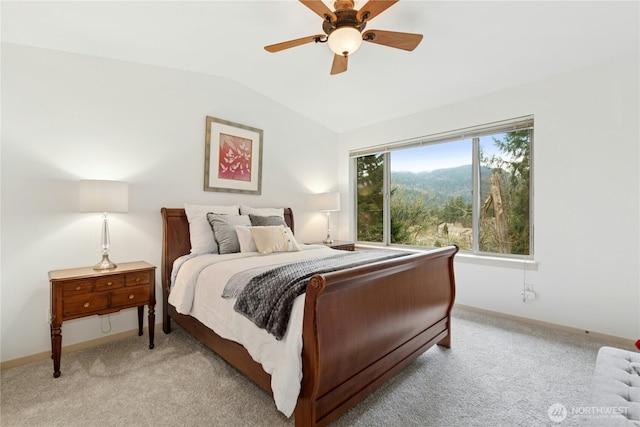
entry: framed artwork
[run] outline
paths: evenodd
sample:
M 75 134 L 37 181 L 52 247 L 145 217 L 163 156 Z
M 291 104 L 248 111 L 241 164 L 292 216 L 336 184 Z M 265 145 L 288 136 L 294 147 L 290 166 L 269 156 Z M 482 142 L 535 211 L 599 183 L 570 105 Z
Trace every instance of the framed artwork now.
M 228 192 L 261 195 L 261 173 L 263 134 L 263 130 L 208 116 L 206 121 L 204 184 L 204 191 Z

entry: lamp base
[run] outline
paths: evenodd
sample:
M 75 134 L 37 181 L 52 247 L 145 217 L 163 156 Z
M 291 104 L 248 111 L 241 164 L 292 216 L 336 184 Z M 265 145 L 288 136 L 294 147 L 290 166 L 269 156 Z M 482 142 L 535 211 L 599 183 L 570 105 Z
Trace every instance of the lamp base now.
M 330 245 L 334 243 L 334 240 L 328 235 L 326 239 L 321 243 L 324 243 L 326 245 Z
M 108 255 L 109 254 L 103 254 L 102 256 L 102 260 L 93 267 L 94 270 L 102 271 L 105 270 L 111 270 L 116 268 L 117 266 L 116 264 L 109 260 Z

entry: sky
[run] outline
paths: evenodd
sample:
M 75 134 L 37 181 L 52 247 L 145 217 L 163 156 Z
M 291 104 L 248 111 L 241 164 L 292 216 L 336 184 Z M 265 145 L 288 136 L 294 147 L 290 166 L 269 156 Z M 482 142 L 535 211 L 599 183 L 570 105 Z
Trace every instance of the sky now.
M 413 148 L 398 150 L 391 151 L 391 171 L 396 172 L 420 172 L 429 171 L 472 164 L 472 139 L 463 140 L 429 145 L 417 148 Z M 483 148 L 485 155 L 493 155 L 496 151 L 493 142 L 492 136 L 500 137 L 500 135 L 493 135 L 491 136 L 480 137 L 480 143 Z
M 463 140 L 454 142 L 443 143 L 414 148 L 399 150 L 395 150 L 391 152 L 391 170 L 394 172 L 421 172 L 472 164 L 472 159 L 471 140 Z

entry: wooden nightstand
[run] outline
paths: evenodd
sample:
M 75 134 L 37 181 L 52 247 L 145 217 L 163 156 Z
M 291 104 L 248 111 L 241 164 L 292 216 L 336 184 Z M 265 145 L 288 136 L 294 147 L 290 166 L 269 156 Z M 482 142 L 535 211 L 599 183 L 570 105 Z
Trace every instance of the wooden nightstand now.
M 332 248 L 335 249 L 343 250 L 348 251 L 355 251 L 355 243 L 350 241 L 344 241 L 336 240 L 331 244 L 326 244 L 322 242 L 315 242 L 311 244 L 323 244 Z
M 60 363 L 62 338 L 61 333 L 62 321 L 94 315 L 100 315 L 117 312 L 123 309 L 138 307 L 138 335 L 143 335 L 143 315 L 144 305 L 148 305 L 149 341 L 149 348 L 154 349 L 155 299 L 155 271 L 156 267 L 143 261 L 119 264 L 115 269 L 102 272 L 89 267 L 50 271 L 49 278 L 51 286 L 51 317 L 50 321 L 52 356 L 54 367 L 54 378 L 60 377 Z

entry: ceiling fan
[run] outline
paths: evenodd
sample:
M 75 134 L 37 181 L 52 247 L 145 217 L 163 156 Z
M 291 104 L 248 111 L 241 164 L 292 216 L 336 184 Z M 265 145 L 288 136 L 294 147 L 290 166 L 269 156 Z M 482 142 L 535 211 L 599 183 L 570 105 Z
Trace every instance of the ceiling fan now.
M 414 50 L 422 40 L 423 34 L 418 34 L 378 30 L 368 30 L 363 32 L 368 22 L 400 0 L 370 0 L 358 10 L 354 9 L 355 2 L 351 0 L 335 0 L 334 5 L 335 11 L 331 11 L 321 0 L 298 0 L 323 19 L 322 28 L 325 34 L 314 35 L 266 46 L 265 50 L 272 53 L 312 42 L 319 43 L 328 42 L 329 47 L 335 53 L 331 71 L 331 75 L 341 73 L 347 70 L 348 57 L 356 51 L 363 40 L 369 42 L 409 51 Z

